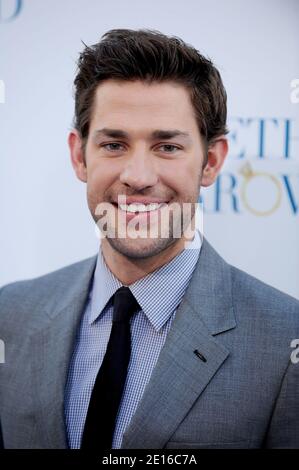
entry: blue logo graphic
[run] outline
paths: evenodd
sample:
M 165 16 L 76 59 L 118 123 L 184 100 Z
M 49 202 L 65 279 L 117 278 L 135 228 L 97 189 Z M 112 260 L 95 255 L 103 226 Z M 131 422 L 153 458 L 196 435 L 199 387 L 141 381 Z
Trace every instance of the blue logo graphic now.
M 19 16 L 23 6 L 23 0 L 0 0 L 0 22 L 5 23 L 10 22 L 14 20 Z
M 232 213 L 240 216 L 246 212 L 255 216 L 263 217 L 272 215 L 281 208 L 292 216 L 299 217 L 299 180 L 298 163 L 299 149 L 298 122 L 291 118 L 272 117 L 262 118 L 231 117 L 228 124 L 231 129 L 229 136 L 230 146 L 230 152 L 227 170 L 221 172 L 213 186 L 201 194 L 200 200 L 203 204 L 205 213 L 213 214 L 226 213 Z

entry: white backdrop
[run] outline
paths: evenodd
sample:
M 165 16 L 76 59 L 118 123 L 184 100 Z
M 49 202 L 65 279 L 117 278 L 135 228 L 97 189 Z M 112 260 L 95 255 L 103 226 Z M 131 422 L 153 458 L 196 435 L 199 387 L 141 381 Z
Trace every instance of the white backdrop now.
M 94 43 L 110 28 L 150 28 L 181 37 L 212 59 L 220 70 L 227 90 L 230 134 L 230 154 L 217 184 L 203 194 L 206 212 L 204 220 L 205 235 L 225 259 L 270 284 L 299 298 L 299 106 L 290 101 L 290 82 L 299 76 L 299 0 L 185 0 L 114 0 L 109 2 L 98 0 L 0 0 L 0 79 L 5 86 L 5 103 L 0 102 L 0 206 L 1 220 L 0 243 L 0 284 L 39 275 L 96 253 L 98 246 L 93 223 L 87 207 L 84 184 L 77 181 L 71 167 L 66 141 L 73 114 L 72 86 L 78 54 L 82 49 L 81 39 L 88 44 Z

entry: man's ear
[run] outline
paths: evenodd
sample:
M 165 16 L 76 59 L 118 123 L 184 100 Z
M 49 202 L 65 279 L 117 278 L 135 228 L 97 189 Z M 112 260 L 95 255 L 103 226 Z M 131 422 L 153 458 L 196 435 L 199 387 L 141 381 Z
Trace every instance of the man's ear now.
M 209 145 L 206 165 L 204 167 L 202 173 L 201 186 L 207 187 L 211 185 L 216 179 L 220 171 L 225 159 L 228 152 L 228 144 L 227 140 L 225 136 L 221 136 Z
M 68 143 L 70 151 L 72 165 L 79 180 L 83 182 L 87 182 L 87 171 L 81 137 L 76 129 L 73 129 L 70 133 L 68 137 Z

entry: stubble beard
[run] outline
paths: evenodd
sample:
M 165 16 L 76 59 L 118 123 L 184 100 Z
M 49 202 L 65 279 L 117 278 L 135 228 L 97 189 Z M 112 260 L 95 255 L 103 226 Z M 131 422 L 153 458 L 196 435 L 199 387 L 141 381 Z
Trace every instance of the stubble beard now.
M 168 221 L 167 236 L 161 236 L 161 233 L 165 234 L 164 230 L 161 227 L 160 237 L 154 238 L 148 236 L 144 238 L 140 237 L 136 238 L 124 237 L 126 238 L 119 237 L 117 228 L 116 227 L 115 236 L 109 236 L 109 229 L 104 238 L 115 251 L 130 259 L 146 259 L 157 255 L 163 252 L 173 245 L 179 244 L 182 240 L 185 231 L 190 224 L 190 216 L 186 218 L 183 210 L 179 213 L 174 213 L 170 210 Z M 96 214 L 97 198 L 92 196 L 92 194 L 88 194 L 88 204 L 92 217 L 99 228 L 99 218 Z M 193 219 L 195 212 L 195 205 L 197 200 L 190 196 L 186 199 L 184 199 L 184 204 L 187 203 L 191 204 L 191 218 Z M 183 203 L 179 201 L 170 201 L 175 202 L 182 207 Z M 174 236 L 180 232 L 180 237 Z M 197 198 L 199 195 L 199 190 L 198 192 Z

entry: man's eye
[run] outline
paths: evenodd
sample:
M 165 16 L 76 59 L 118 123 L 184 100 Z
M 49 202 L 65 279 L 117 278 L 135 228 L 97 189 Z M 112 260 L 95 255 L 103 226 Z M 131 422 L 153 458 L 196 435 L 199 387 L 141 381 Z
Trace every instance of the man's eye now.
M 171 144 L 164 144 L 160 146 L 159 149 L 162 149 L 164 152 L 169 153 L 173 153 L 177 150 L 179 150 L 179 147 L 176 146 Z
M 103 143 L 102 147 L 110 151 L 117 151 L 122 149 L 123 147 L 123 145 L 119 143 L 115 142 L 112 143 L 104 144 Z

